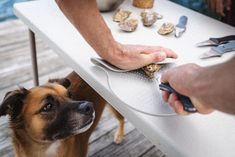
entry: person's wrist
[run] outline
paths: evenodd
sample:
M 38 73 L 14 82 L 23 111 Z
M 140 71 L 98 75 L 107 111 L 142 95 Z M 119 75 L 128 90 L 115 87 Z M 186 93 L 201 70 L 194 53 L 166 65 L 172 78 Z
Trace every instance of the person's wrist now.
M 188 83 L 187 87 L 188 85 L 188 96 L 195 96 L 195 95 L 197 96 L 201 89 L 201 74 L 203 70 L 203 68 L 196 64 L 191 64 L 191 68 L 189 69 L 191 74 L 190 74 L 191 76 L 187 79 L 189 79 Z
M 115 41 L 109 41 L 109 43 L 105 51 L 103 51 L 100 55 L 99 53 L 100 57 L 101 57 L 110 63 L 117 66 L 121 66 L 119 64 L 121 63 L 123 51 L 122 46 L 121 44 Z
M 206 69 L 197 65 L 195 65 L 194 71 L 194 75 L 192 75 L 192 81 L 193 79 L 190 89 L 189 96 L 195 106 L 199 111 L 201 113 L 205 114 L 210 113 L 214 110 L 212 106 L 211 107 L 209 103 L 204 102 L 204 98 L 207 96 L 206 91 L 209 89 L 208 84 L 211 81 L 206 79 L 208 78 L 204 76 L 207 75 Z

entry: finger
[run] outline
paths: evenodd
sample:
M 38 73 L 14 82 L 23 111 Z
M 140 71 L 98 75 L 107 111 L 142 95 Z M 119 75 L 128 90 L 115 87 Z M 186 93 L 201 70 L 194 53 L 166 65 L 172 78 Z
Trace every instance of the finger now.
M 215 11 L 215 7 L 216 3 L 217 0 L 214 1 L 212 0 L 209 2 L 209 8 L 213 11 Z
M 190 113 L 185 111 L 183 108 L 183 107 L 182 103 L 178 100 L 177 99 L 174 103 L 174 108 L 176 113 L 180 115 L 189 115 Z
M 167 102 L 169 97 L 170 93 L 165 91 L 162 91 L 162 96 L 164 101 Z
M 166 48 L 162 48 L 161 51 L 166 53 L 166 56 L 169 58 L 177 58 L 178 56 L 175 52 L 171 50 Z
M 147 54 L 143 54 L 144 59 L 145 57 L 144 62 L 146 62 L 145 65 L 152 63 L 157 62 L 163 61 L 166 57 L 166 54 L 165 53 L 160 51 L 159 53 L 153 53 Z
M 148 47 L 146 50 L 146 53 L 155 53 L 164 52 L 168 58 L 177 58 L 178 57 L 176 53 L 173 51 L 167 48 L 162 47 L 158 46 L 150 46 L 152 47 Z
M 161 78 L 161 82 L 166 83 L 168 83 L 172 74 L 171 75 L 172 71 L 171 73 L 172 69 L 171 69 L 162 74 Z
M 225 16 L 224 11 L 224 6 L 222 1 L 218 1 L 220 2 L 217 2 L 216 7 L 216 13 L 217 13 L 222 16 Z
M 178 99 L 178 98 L 175 93 L 171 93 L 173 94 L 170 94 L 168 101 L 174 108 L 174 105 L 175 101 L 179 100 Z
M 136 58 L 136 63 L 138 65 L 133 68 L 131 68 L 129 67 L 128 69 L 137 69 L 150 64 L 153 63 L 157 62 L 162 61 L 166 58 L 166 54 L 162 52 L 157 54 L 156 53 L 152 53 L 148 54 L 143 53 L 137 54 L 139 53 L 135 53 L 134 57 Z M 125 68 L 121 67 L 119 68 L 126 69 L 128 68 L 123 67 Z
M 226 3 L 226 10 L 229 11 L 231 10 L 231 5 L 232 1 L 231 0 L 227 0 Z
M 173 51 L 167 48 L 166 48 L 159 46 L 138 46 L 139 48 L 139 52 L 141 52 L 145 54 L 154 53 L 165 52 L 167 56 L 167 57 L 172 58 L 176 58 L 178 57 L 176 53 Z
M 148 46 L 139 45 L 135 46 L 138 48 L 138 51 L 144 54 L 148 54 L 152 53 L 157 52 L 157 53 L 161 51 L 162 47 L 158 46 Z

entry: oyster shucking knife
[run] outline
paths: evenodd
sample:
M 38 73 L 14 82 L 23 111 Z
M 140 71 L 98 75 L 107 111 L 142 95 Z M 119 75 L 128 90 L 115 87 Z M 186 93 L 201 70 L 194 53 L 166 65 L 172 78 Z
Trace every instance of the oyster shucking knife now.
M 225 44 L 232 41 L 235 41 L 235 35 L 231 35 L 222 37 L 216 38 L 210 38 L 207 40 L 196 44 L 197 47 L 212 46 L 218 46 L 222 44 Z
M 188 20 L 187 16 L 181 16 L 179 19 L 179 21 L 175 28 L 175 37 L 177 38 L 181 36 L 185 31 L 186 29 L 186 25 Z
M 223 54 L 228 52 L 235 51 L 235 41 L 233 42 L 229 42 L 225 44 L 220 45 L 216 47 L 212 47 L 208 52 L 203 53 L 200 57 L 202 59 L 204 59 L 212 57 L 221 57 Z
M 157 80 L 159 84 L 159 89 L 163 91 L 165 91 L 171 93 L 175 93 L 183 105 L 183 109 L 188 112 L 193 113 L 197 112 L 197 110 L 192 103 L 189 97 L 182 95 L 176 91 L 171 87 L 169 83 L 162 83 L 161 80 L 161 76 L 162 72 L 169 68 L 170 66 L 171 68 L 173 64 L 171 63 L 167 63 L 169 64 L 164 64 L 160 70 L 161 71 L 155 72 L 155 77 Z

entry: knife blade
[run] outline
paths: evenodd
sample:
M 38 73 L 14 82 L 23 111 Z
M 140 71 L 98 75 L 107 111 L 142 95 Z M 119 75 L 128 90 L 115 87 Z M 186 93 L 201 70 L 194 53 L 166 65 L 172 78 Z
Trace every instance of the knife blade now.
M 179 19 L 179 21 L 175 28 L 175 37 L 178 38 L 184 33 L 186 29 L 186 25 L 188 20 L 187 16 L 181 16 Z
M 218 47 L 213 47 L 207 52 L 203 53 L 200 57 L 201 59 L 205 59 L 213 57 L 220 57 L 225 53 L 235 51 L 235 42 L 230 42 L 222 45 L 216 46 Z
M 167 69 L 168 69 L 175 65 L 171 63 L 172 64 L 166 64 L 162 65 L 161 70 L 155 73 L 155 78 L 159 85 L 159 89 L 163 91 L 165 91 L 171 93 L 175 93 L 183 105 L 183 109 L 188 112 L 193 113 L 197 112 L 197 110 L 192 103 L 189 97 L 183 95 L 179 93 L 174 89 L 171 87 L 169 83 L 163 83 L 161 82 L 161 78 L 162 72 L 166 70 Z
M 217 46 L 223 44 L 225 44 L 229 42 L 235 41 L 235 35 L 228 35 L 230 36 L 226 36 L 217 38 L 209 38 L 209 40 L 203 41 L 199 43 L 196 44 L 197 47 L 213 46 Z

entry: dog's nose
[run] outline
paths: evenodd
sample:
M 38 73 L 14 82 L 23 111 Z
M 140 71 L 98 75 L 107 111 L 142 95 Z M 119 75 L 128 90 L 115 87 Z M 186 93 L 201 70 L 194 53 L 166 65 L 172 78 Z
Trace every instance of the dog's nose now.
M 91 114 L 94 112 L 93 105 L 91 102 L 85 101 L 81 101 L 79 102 L 78 111 L 84 114 L 88 114 L 86 115 Z

